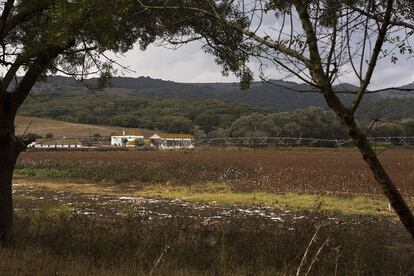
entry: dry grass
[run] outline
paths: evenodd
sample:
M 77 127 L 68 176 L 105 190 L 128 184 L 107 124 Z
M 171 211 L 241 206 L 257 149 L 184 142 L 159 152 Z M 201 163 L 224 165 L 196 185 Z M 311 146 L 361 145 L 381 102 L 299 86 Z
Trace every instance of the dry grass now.
M 125 130 L 129 130 L 127 128 L 108 126 L 101 126 L 84 124 L 72 123 L 48 119 L 31 117 L 25 116 L 17 116 L 16 121 L 16 131 L 17 135 L 23 134 L 30 122 L 32 122 L 27 132 L 30 133 L 36 133 L 40 135 L 44 136 L 49 133 L 53 133 L 54 137 L 88 137 L 98 133 L 102 136 L 110 136 L 114 132 Z M 153 131 L 148 130 L 144 129 L 138 129 L 143 135 L 147 137 L 153 134 Z
M 203 225 L 188 218 L 173 218 L 165 220 L 155 220 L 150 217 L 138 218 L 131 216 L 115 219 L 110 223 L 103 223 L 80 216 L 52 215 L 50 210 L 39 210 L 17 219 L 14 240 L 9 248 L 0 248 L 0 274 L 5 275 L 145 275 L 154 270 L 156 275 L 294 275 L 315 228 L 315 224 L 324 223 L 323 215 L 313 219 L 281 224 L 264 222 L 253 217 L 248 219 L 235 219 L 224 223 L 212 225 Z M 312 270 L 312 275 L 411 275 L 412 269 L 413 248 L 407 245 L 410 238 L 395 225 L 382 221 L 372 221 L 357 218 L 359 223 L 332 224 L 322 228 L 315 245 L 309 253 L 312 257 L 325 239 L 331 239 L 319 256 Z

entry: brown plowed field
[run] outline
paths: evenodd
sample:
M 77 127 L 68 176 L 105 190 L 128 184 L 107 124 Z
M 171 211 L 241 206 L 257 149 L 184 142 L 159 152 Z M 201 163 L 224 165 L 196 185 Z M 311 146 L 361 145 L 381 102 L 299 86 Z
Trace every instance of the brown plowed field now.
M 177 151 L 163 152 L 152 151 L 100 152 L 73 152 L 66 151 L 44 152 L 28 152 L 23 154 L 20 159 L 20 167 L 26 168 L 31 167 L 46 168 L 52 164 L 55 169 L 69 169 L 76 167 L 95 168 L 98 175 L 100 170 L 113 174 L 122 171 L 125 181 L 154 182 L 161 182 L 175 176 L 177 181 L 181 181 L 188 184 L 204 182 L 225 182 L 233 184 L 234 188 L 240 190 L 269 190 L 279 192 L 293 191 L 300 192 L 313 192 L 347 194 L 380 194 L 381 190 L 375 183 L 369 169 L 362 159 L 358 151 L 354 150 L 236 150 L 204 150 L 188 152 Z M 400 189 L 406 194 L 414 195 L 414 150 L 379 150 L 380 158 L 392 178 Z M 139 176 L 150 172 L 149 176 L 142 180 Z M 152 179 L 151 175 L 158 176 Z

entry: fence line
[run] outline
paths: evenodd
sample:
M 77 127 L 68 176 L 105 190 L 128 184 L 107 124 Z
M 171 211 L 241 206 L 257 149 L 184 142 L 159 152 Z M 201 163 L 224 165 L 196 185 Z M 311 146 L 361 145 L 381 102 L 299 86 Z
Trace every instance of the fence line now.
M 354 145 L 352 139 L 334 139 L 314 138 L 292 137 L 228 137 L 226 138 L 216 138 L 194 139 L 192 144 L 195 146 L 227 146 L 264 147 L 266 146 L 271 147 L 295 146 L 324 147 L 345 147 Z M 371 145 L 393 145 L 397 146 L 414 145 L 414 137 L 408 137 L 397 136 L 393 137 L 366 137 Z M 111 136 L 103 136 L 101 137 L 64 137 L 70 139 L 77 139 L 83 144 L 81 145 L 100 147 L 110 143 Z M 51 140 L 61 139 L 59 138 L 53 138 Z
M 198 146 L 203 145 L 216 145 L 239 146 L 301 146 L 324 147 L 344 147 L 353 145 L 352 139 L 332 139 L 314 138 L 292 137 L 232 137 L 230 138 L 216 138 L 198 139 L 194 141 L 194 145 Z M 414 145 L 414 137 L 368 137 L 368 140 L 371 145 Z

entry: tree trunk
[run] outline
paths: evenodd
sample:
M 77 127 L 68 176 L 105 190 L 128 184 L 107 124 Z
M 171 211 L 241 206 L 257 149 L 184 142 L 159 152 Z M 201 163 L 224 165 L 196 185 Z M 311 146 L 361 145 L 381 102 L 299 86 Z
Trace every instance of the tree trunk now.
M 350 136 L 361 153 L 363 158 L 368 165 L 375 179 L 382 189 L 384 194 L 388 199 L 391 205 L 399 217 L 400 220 L 414 240 L 414 217 L 412 212 L 399 191 L 396 187 L 384 168 L 368 141 L 365 133 L 362 132 L 355 120 L 352 114 L 343 110 L 342 106 L 339 105 L 333 100 L 326 96 L 328 105 L 335 111 L 342 122 L 347 128 Z
M 18 156 L 25 148 L 23 141 L 15 136 L 15 130 L 14 126 L 15 112 L 11 107 L 10 102 L 10 96 L 3 94 L 0 97 L 0 241 L 3 245 L 9 238 L 13 224 L 13 211 L 12 188 L 12 183 L 13 173 Z
M 397 188 L 396 187 L 384 168 L 368 141 L 365 134 L 358 125 L 351 110 L 346 109 L 337 97 L 330 86 L 326 85 L 327 89 L 324 94 L 325 99 L 329 107 L 334 110 L 344 126 L 347 128 L 348 132 L 354 143 L 358 148 L 361 153 L 363 158 L 368 165 L 377 183 L 379 184 L 385 195 L 409 234 L 414 240 L 414 216 L 408 205 Z
M 0 241 L 3 243 L 7 241 L 13 224 L 13 211 L 12 188 L 12 181 L 13 173 L 18 154 L 17 147 L 15 140 L 12 136 L 4 137 L 4 136 L 0 138 L 0 154 L 1 158 L 0 163 Z
M 306 6 L 303 1 L 295 0 L 293 2 L 301 20 L 303 29 L 306 33 L 307 43 L 309 47 L 309 61 L 307 65 L 313 80 L 321 89 L 321 91 L 329 107 L 334 110 L 344 126 L 346 127 L 350 136 L 360 151 L 364 159 L 370 168 L 377 182 L 381 187 L 384 193 L 405 227 L 414 240 L 414 216 L 404 199 L 388 175 L 366 138 L 366 134 L 362 132 L 355 120 L 354 115 L 356 109 L 366 91 L 376 64 L 377 59 L 385 38 L 387 26 L 390 19 L 393 1 L 387 1 L 387 11 L 384 20 L 388 21 L 381 26 L 376 43 L 374 52 L 371 58 L 367 74 L 363 82 L 358 95 L 351 108 L 347 109 L 333 91 L 329 72 L 325 72 L 323 68 L 318 46 L 318 40 Z

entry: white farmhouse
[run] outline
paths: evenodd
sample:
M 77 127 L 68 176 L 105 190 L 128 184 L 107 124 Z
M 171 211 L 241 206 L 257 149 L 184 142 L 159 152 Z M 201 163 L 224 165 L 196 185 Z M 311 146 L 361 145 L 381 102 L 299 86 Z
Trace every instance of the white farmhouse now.
M 193 144 L 193 136 L 189 134 L 154 134 L 154 135 L 150 137 L 151 145 L 153 147 L 160 149 L 178 149 L 183 148 L 190 149 L 194 147 Z
M 144 136 L 136 131 L 132 131 L 128 130 L 130 131 L 122 131 L 122 133 L 116 133 L 111 136 L 111 146 L 127 147 L 136 145 L 133 143 L 138 140 L 143 140 Z
M 33 148 L 53 149 L 56 148 L 84 148 L 84 147 L 80 141 L 76 138 L 70 138 L 64 137 L 62 138 L 57 138 L 45 139 L 37 140 L 34 142 L 28 145 L 28 147 Z

